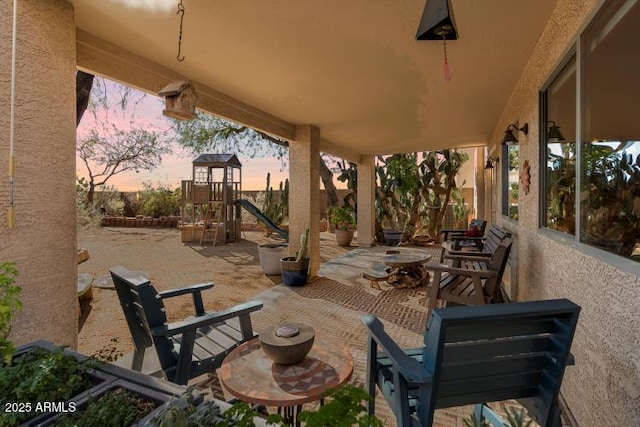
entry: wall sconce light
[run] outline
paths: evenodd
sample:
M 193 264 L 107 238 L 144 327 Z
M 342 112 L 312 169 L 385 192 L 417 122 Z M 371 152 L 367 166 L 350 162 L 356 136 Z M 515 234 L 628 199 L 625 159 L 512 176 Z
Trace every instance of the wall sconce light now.
M 515 135 L 514 135 L 513 131 L 522 131 L 526 136 L 528 133 L 528 123 L 525 123 L 522 127 L 518 128 L 515 124 L 508 125 L 506 132 L 505 130 L 505 135 L 502 141 L 502 145 L 511 145 L 516 144 L 519 142 Z
M 489 157 L 484 168 L 485 170 L 488 169 L 493 169 L 494 167 L 494 163 L 498 163 L 499 161 L 499 157 L 494 157 L 496 158 Z
M 556 123 L 555 121 L 548 121 L 547 124 L 549 126 L 547 134 L 547 142 L 553 143 L 565 141 L 566 139 L 559 130 L 560 128 Z

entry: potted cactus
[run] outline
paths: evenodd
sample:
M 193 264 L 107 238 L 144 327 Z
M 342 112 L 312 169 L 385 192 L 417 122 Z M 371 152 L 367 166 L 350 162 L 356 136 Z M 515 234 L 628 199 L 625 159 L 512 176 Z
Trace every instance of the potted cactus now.
M 309 228 L 301 235 L 301 242 L 299 251 L 296 254 L 296 256 L 286 257 L 281 258 L 282 279 L 284 284 L 290 286 L 302 286 L 306 284 L 308 279 L 309 260 L 308 251 Z

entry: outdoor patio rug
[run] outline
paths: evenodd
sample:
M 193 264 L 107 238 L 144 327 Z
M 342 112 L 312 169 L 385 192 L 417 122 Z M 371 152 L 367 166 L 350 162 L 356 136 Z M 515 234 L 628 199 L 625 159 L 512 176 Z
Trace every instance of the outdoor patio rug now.
M 380 290 L 370 289 L 369 281 L 358 277 L 351 278 L 350 284 L 325 277 L 320 277 L 303 287 L 291 289 L 298 295 L 305 298 L 320 299 L 340 305 L 362 313 L 370 313 L 401 327 L 418 334 L 424 333 L 426 322 L 426 288 L 402 289 L 395 289 L 391 288 Z
M 320 277 L 303 287 L 292 289 L 299 295 L 306 298 L 314 298 L 327 300 L 362 313 L 369 313 L 422 336 L 426 327 L 427 315 L 427 287 L 397 289 L 383 282 L 381 284 L 382 290 L 371 288 L 369 281 L 361 277 L 361 272 L 378 268 L 382 265 L 388 247 L 373 247 L 371 248 L 358 248 L 350 251 L 341 256 L 325 262 L 320 269 Z M 440 247 L 425 247 L 423 248 L 401 248 L 401 250 L 414 250 L 425 251 L 431 254 L 432 258 L 428 264 L 438 262 L 440 254 Z

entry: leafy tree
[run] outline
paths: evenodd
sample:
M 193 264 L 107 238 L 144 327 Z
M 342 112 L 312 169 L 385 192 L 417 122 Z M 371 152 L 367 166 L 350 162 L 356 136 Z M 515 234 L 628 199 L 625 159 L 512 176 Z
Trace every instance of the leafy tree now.
M 163 155 L 171 153 L 171 149 L 167 138 L 159 132 L 151 131 L 135 126 L 127 130 L 122 130 L 113 125 L 109 129 L 105 127 L 101 133 L 94 129 L 90 131 L 87 137 L 77 140 L 77 154 L 82 160 L 87 170 L 89 176 L 88 180 L 89 188 L 87 194 L 87 204 L 93 204 L 95 187 L 106 184 L 109 179 L 115 175 L 128 171 L 152 170 L 160 164 Z
M 201 154 L 209 151 L 241 153 L 250 157 L 263 156 L 263 157 L 272 156 L 281 160 L 283 169 L 286 165 L 286 160 L 288 156 L 288 142 L 230 121 L 197 111 L 198 119 L 189 121 L 180 121 L 172 118 L 172 128 L 177 137 L 176 142 L 180 145 L 190 150 L 195 154 Z M 333 179 L 333 172 L 327 164 L 335 160 L 332 156 L 319 155 L 320 176 L 327 195 L 329 207 L 338 205 L 337 191 Z
M 113 83 L 107 83 L 103 78 L 94 78 L 90 75 L 79 71 L 76 78 L 77 84 L 77 122 L 79 123 L 85 112 L 89 110 L 95 124 L 87 135 L 77 140 L 77 154 L 84 164 L 88 174 L 87 205 L 93 205 L 96 187 L 106 184 L 112 176 L 128 171 L 153 170 L 160 164 L 163 155 L 171 153 L 170 143 L 167 137 L 167 130 L 149 130 L 149 126 L 142 127 L 137 122 L 136 108 L 146 95 L 129 87 Z M 87 90 L 91 91 L 88 99 L 86 99 Z
M 198 111 L 198 120 L 182 121 L 172 119 L 171 128 L 175 134 L 177 143 L 197 155 L 208 151 L 241 153 L 250 157 L 259 156 L 272 156 L 281 160 L 284 169 L 288 153 L 288 143 L 275 137 L 229 121 Z M 109 92 L 104 79 L 94 77 L 79 70 L 76 77 L 77 109 L 77 125 L 87 109 L 95 116 L 100 111 L 106 112 L 107 116 L 112 109 L 113 99 L 109 99 Z M 333 181 L 333 170 L 327 165 L 338 160 L 322 153 L 319 157 L 320 176 L 327 195 L 329 206 L 338 206 L 337 190 Z M 115 104 L 120 111 L 125 111 L 131 106 L 135 107 L 144 98 L 144 94 L 122 85 L 116 85 L 118 95 Z
M 88 73 L 78 70 L 76 74 L 76 126 L 78 126 L 86 111 L 89 110 L 95 118 L 99 111 L 109 111 L 113 106 L 117 106 L 119 110 L 125 111 L 132 106 L 135 108 L 147 95 L 143 92 L 139 91 L 127 86 L 113 83 L 108 91 L 108 82 L 103 78 L 94 76 Z M 117 96 L 114 101 L 113 95 Z
M 176 143 L 198 154 L 213 150 L 220 152 L 236 152 L 240 150 L 249 157 L 264 156 L 272 156 L 282 161 L 282 167 L 286 166 L 284 161 L 287 156 L 287 142 L 238 124 L 197 110 L 197 119 L 186 121 L 171 119 L 171 126 L 176 135 Z

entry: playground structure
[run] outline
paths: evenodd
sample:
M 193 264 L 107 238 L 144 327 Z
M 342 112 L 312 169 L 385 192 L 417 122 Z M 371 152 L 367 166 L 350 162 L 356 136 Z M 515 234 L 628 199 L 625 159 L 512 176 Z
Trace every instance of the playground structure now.
M 223 243 L 234 241 L 240 238 L 241 228 L 240 206 L 234 203 L 241 196 L 241 171 L 242 165 L 236 156 L 232 154 L 202 154 L 193 161 L 193 180 L 182 180 L 181 206 L 182 242 L 198 242 L 202 245 L 206 242 Z
M 182 242 L 190 242 L 202 244 L 209 242 L 214 244 L 235 241 L 241 237 L 241 218 L 240 209 L 243 208 L 262 222 L 270 229 L 288 241 L 288 233 L 273 222 L 258 208 L 247 200 L 241 199 L 241 164 L 236 156 L 232 154 L 202 154 L 193 161 L 193 180 L 182 180 L 181 205 L 181 220 Z

